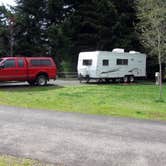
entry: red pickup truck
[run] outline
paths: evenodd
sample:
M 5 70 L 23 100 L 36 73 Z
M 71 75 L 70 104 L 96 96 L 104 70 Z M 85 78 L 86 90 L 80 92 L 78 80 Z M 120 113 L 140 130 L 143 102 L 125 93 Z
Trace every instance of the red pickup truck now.
M 31 85 L 37 85 L 42 86 L 46 85 L 48 80 L 51 79 L 56 79 L 56 77 L 57 71 L 56 66 L 52 58 L 48 57 L 2 57 L 4 58 L 0 58 L 0 82 L 3 81 L 29 81 L 27 82 Z

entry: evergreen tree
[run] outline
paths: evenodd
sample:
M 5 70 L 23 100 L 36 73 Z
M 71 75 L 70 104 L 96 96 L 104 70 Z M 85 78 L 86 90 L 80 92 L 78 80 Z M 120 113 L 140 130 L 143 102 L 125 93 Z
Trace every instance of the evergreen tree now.
M 76 65 L 79 51 L 102 50 L 110 51 L 114 48 L 120 47 L 127 49 L 132 49 L 141 48 L 137 39 L 137 35 L 134 30 L 134 25 L 136 20 L 133 2 L 134 0 L 83 0 L 79 1 L 73 0 L 17 0 L 17 5 L 14 12 L 15 22 L 16 25 L 14 30 L 15 46 L 15 54 L 20 54 L 26 56 L 50 55 L 54 56 L 59 65 L 63 61 L 67 61 Z
M 108 42 L 109 43 L 110 43 L 112 34 L 112 27 L 115 21 L 115 17 L 116 13 L 115 9 L 111 1 L 105 0 L 102 1 L 98 0 L 91 0 L 89 1 L 85 1 L 77 3 L 74 14 L 71 18 L 71 24 L 75 29 L 75 34 L 73 34 L 73 41 L 75 44 L 75 48 L 77 48 L 79 52 L 80 51 L 92 50 L 101 49 L 107 49 Z
M 136 33 L 135 28 L 137 21 L 135 6 L 135 1 L 133 0 L 113 0 L 113 2 L 116 7 L 117 13 L 116 22 L 114 30 L 114 38 L 115 47 L 119 47 L 124 48 L 128 50 L 141 50 L 143 49 L 139 41 L 138 36 L 139 36 L 137 32 Z
M 136 22 L 136 13 L 134 5 L 134 0 L 126 0 L 122 1 L 118 0 L 86 0 L 82 1 L 78 1 L 73 4 L 74 10 L 73 14 L 68 19 L 71 25 L 72 29 L 72 42 L 74 46 L 72 51 L 74 56 L 73 58 L 76 63 L 77 61 L 78 52 L 82 51 L 101 50 L 110 51 L 114 48 L 123 48 L 127 50 L 140 50 L 141 46 L 139 42 L 137 34 L 134 27 Z
M 13 56 L 14 39 L 15 31 L 14 32 L 15 26 L 15 17 L 11 10 L 6 8 L 5 6 L 0 6 L 0 41 L 1 39 L 0 50 L 1 48 L 0 53 L 3 57 L 4 56 L 8 55 Z
M 16 39 L 17 48 L 16 49 L 17 54 L 20 54 L 25 56 L 36 55 L 36 56 L 41 55 L 45 55 L 46 53 L 47 47 L 46 43 L 47 43 L 45 35 L 45 31 L 46 25 L 47 24 L 45 20 L 45 4 L 44 0 L 19 0 L 17 1 L 18 5 L 16 8 L 17 23 L 19 28 L 18 29 Z
M 18 28 L 16 40 L 17 47 L 16 52 L 19 54 L 29 56 L 54 56 L 59 68 L 59 65 L 64 58 L 68 51 L 68 43 L 69 41 L 67 36 L 71 33 L 65 30 L 66 25 L 65 20 L 67 16 L 71 11 L 70 5 L 67 5 L 66 1 L 60 0 L 17 0 L 18 6 L 17 4 L 16 10 Z

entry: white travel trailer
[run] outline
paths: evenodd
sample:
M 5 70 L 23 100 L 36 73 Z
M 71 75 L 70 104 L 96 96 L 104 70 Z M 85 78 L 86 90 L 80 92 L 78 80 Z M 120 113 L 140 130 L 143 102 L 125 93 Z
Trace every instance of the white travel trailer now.
M 123 80 L 123 82 L 134 82 L 135 77 L 145 77 L 146 75 L 146 55 L 135 51 L 126 52 L 125 53 L 123 49 L 115 49 L 111 52 L 103 51 L 83 52 L 79 54 L 77 70 L 78 70 L 78 76 L 81 82 L 84 78 L 87 82 L 91 79 L 101 80 L 110 81 L 110 80 L 115 81 L 116 79 Z

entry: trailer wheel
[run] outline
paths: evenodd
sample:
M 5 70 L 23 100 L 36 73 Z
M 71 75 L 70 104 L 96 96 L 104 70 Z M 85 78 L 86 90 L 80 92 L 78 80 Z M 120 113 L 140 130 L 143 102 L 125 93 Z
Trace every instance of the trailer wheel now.
M 134 76 L 130 76 L 129 78 L 129 82 L 132 83 L 134 82 Z
M 37 85 L 39 86 L 43 86 L 47 85 L 47 77 L 44 75 L 39 75 L 36 80 Z
M 128 77 L 126 76 L 123 77 L 123 82 L 126 83 L 128 82 Z

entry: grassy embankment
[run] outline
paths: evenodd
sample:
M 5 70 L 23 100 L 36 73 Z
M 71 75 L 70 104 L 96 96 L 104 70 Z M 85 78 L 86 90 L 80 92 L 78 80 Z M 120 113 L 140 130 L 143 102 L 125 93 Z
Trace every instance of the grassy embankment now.
M 43 87 L 30 87 L 4 88 L 0 88 L 0 104 L 3 105 L 20 106 L 18 107 L 35 108 L 60 111 L 73 112 L 77 112 L 90 114 L 107 115 L 127 117 L 136 118 L 148 119 L 161 120 L 166 120 L 166 86 L 163 86 L 163 97 L 165 101 L 159 103 L 157 100 L 159 93 L 159 89 L 154 85 L 142 85 L 136 84 L 130 85 L 116 84 L 110 85 L 90 85 L 70 87 L 59 87 L 55 86 Z

